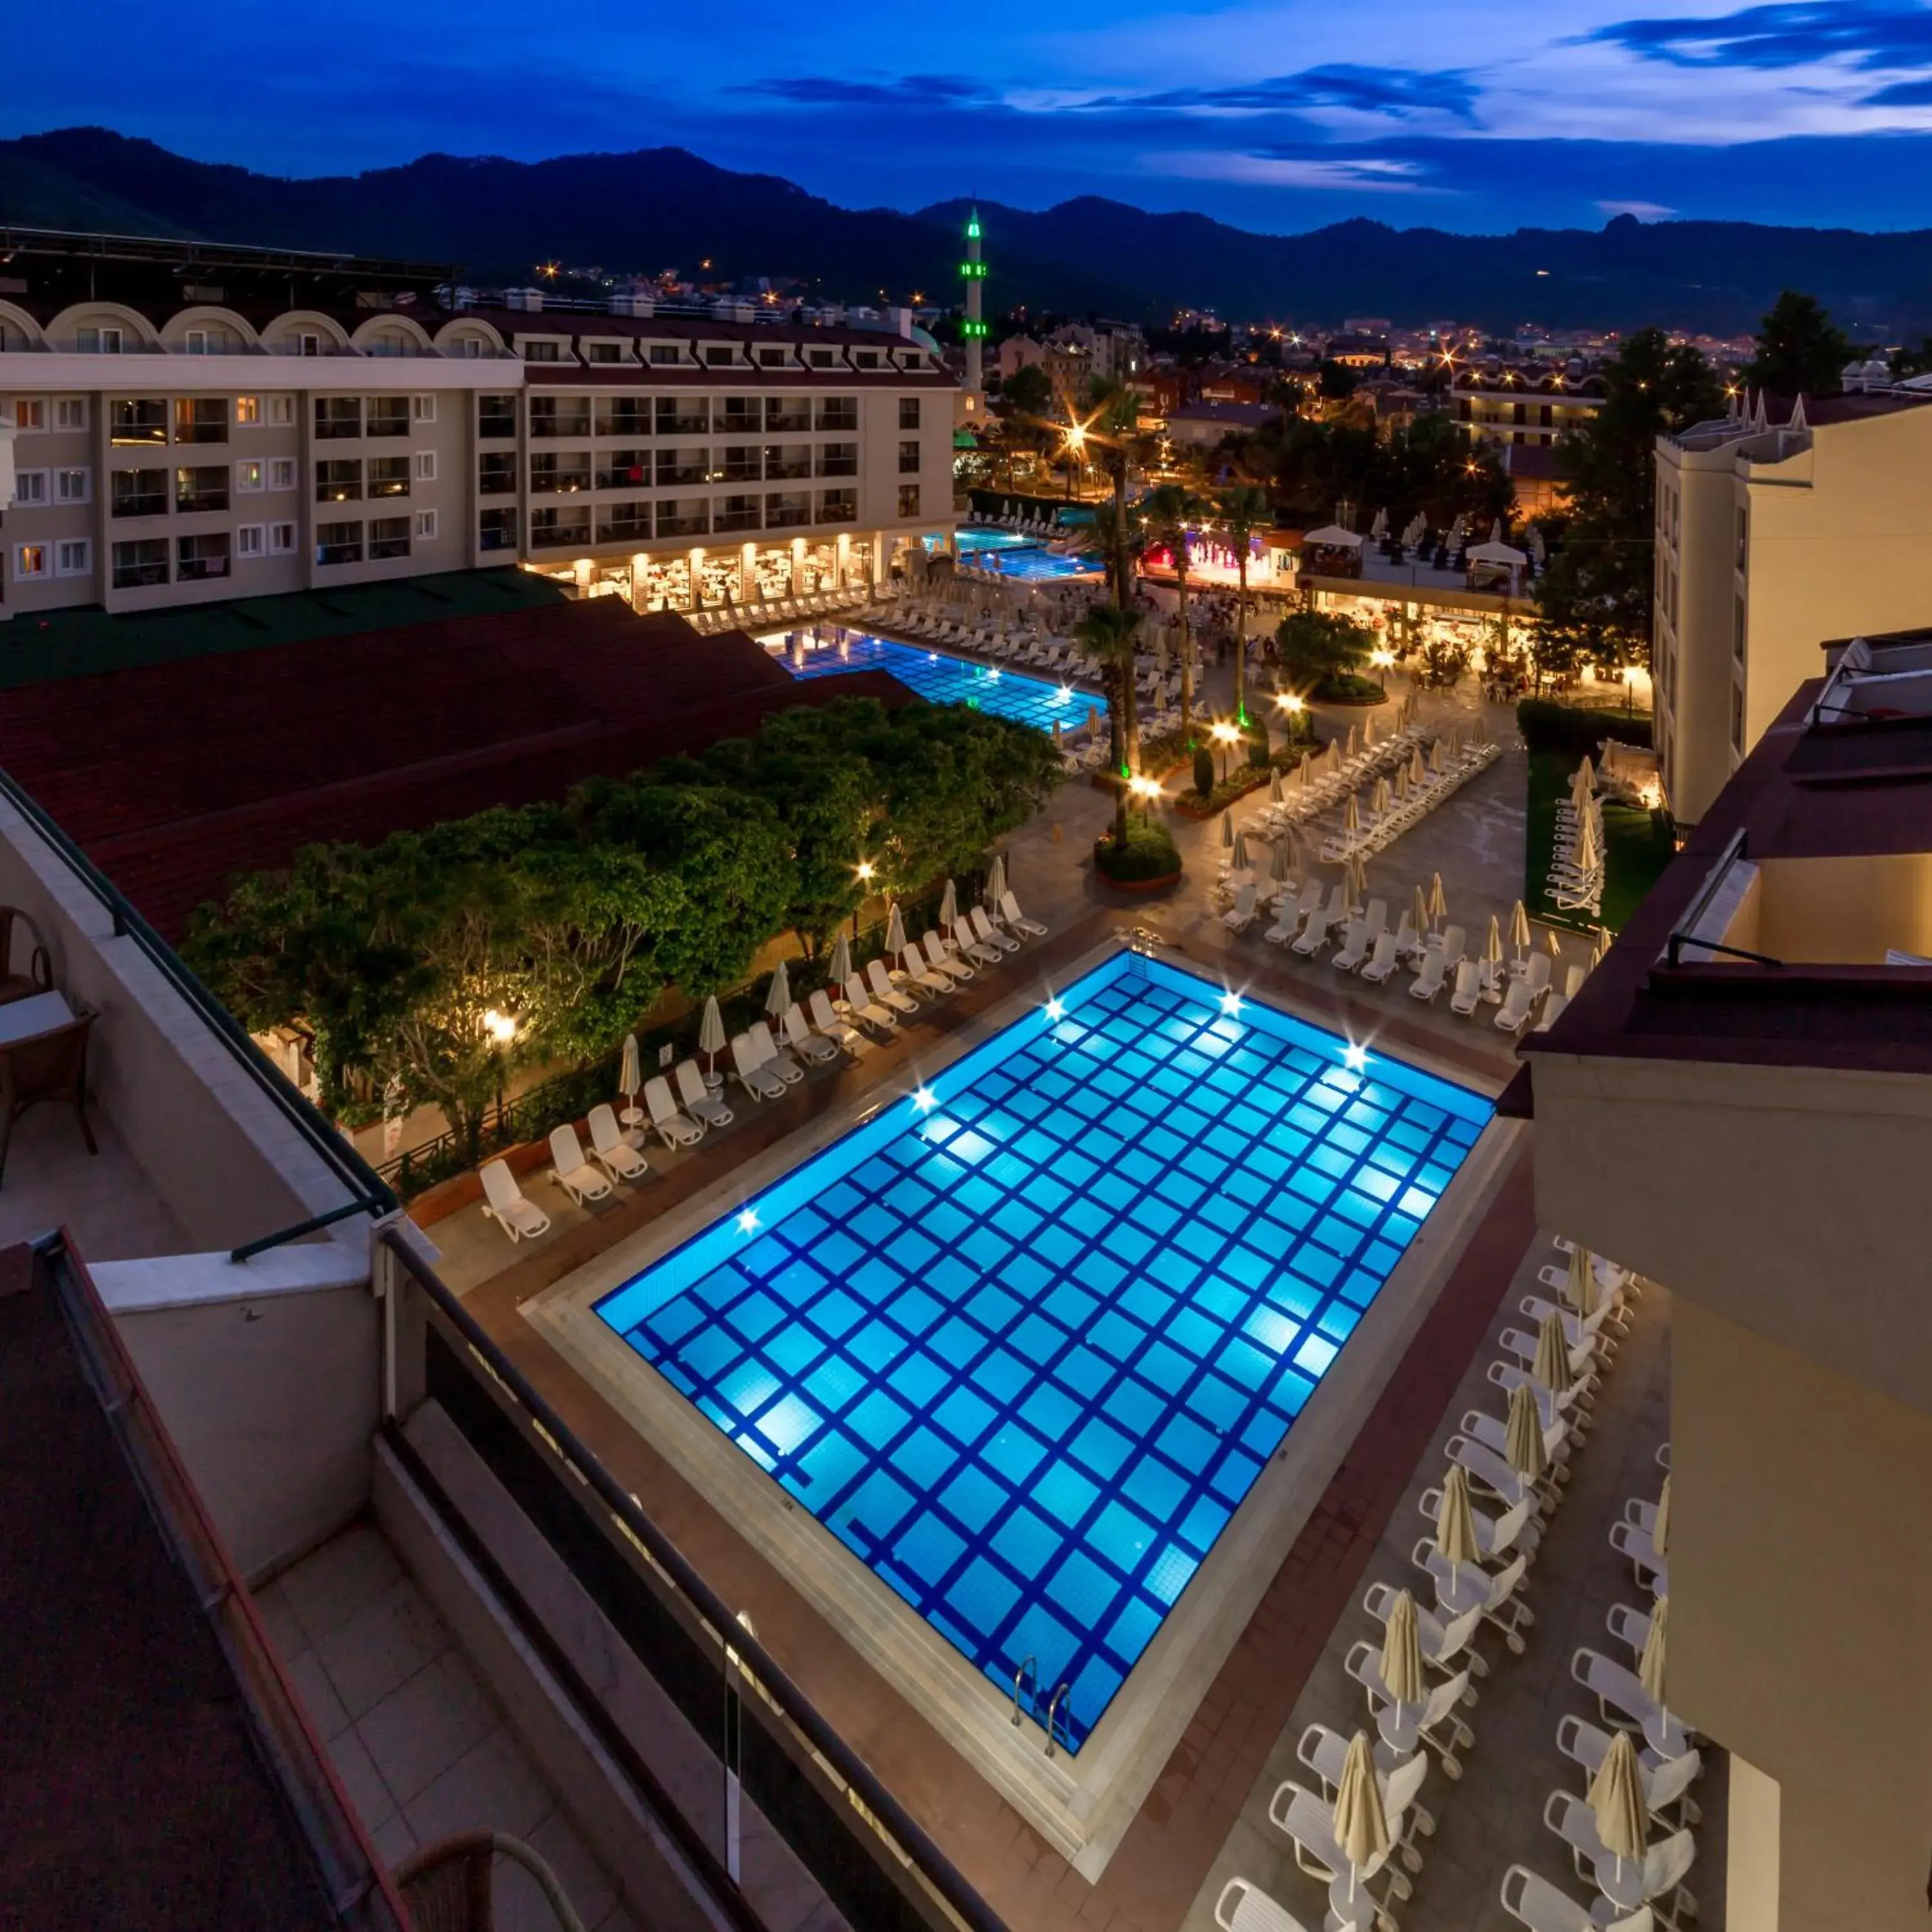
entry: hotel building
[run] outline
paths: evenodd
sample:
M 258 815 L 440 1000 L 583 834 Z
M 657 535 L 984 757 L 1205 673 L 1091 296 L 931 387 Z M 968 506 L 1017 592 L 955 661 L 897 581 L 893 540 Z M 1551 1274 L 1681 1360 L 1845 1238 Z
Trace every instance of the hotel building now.
M 608 308 L 548 303 L 538 291 L 511 291 L 500 306 L 456 296 L 449 268 L 246 249 L 15 232 L 0 284 L 0 620 L 82 604 L 118 613 L 518 562 L 646 609 L 687 610 L 884 580 L 901 548 L 951 530 L 952 382 L 930 343 L 878 329 L 723 320 L 619 296 Z
M 1822 640 L 1864 630 L 1891 631 L 1922 618 L 1932 588 L 1932 502 L 1922 483 L 1932 447 L 1932 395 L 1886 389 L 1789 403 L 1759 397 L 1748 412 L 1659 439 L 1656 451 L 1656 557 L 1653 634 L 1656 742 L 1668 806 L 1679 824 L 1696 824 L 1785 707 L 1798 684 L 1820 673 Z
M 1525 1041 L 1534 1112 L 1538 1215 L 1671 1291 L 1669 1708 L 1730 1754 L 1726 1921 L 1733 1932 L 1924 1924 L 1928 1793 L 1932 1791 L 1932 1684 L 1923 1654 L 1932 1546 L 1932 1351 L 1922 1293 L 1929 1222 L 1923 1182 L 1932 1129 L 1932 633 L 1836 647 L 1832 674 L 1786 694 L 1736 770 L 1706 803 L 1688 844 L 1554 1028 Z

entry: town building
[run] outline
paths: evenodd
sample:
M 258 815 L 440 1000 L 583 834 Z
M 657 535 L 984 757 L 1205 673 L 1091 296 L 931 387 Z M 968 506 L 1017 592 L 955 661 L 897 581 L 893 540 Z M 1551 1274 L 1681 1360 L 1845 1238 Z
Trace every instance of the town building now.
M 1564 434 L 1582 429 L 1601 408 L 1604 392 L 1604 379 L 1574 362 L 1562 369 L 1522 368 L 1500 365 L 1456 368 L 1449 395 L 1453 413 L 1474 440 L 1511 446 L 1552 447 Z
M 736 319 L 682 312 L 632 295 L 566 307 L 532 290 L 457 302 L 449 268 L 167 242 L 16 232 L 0 290 L 0 486 L 4 518 L 0 619 L 95 604 L 116 614 L 518 562 L 646 609 L 686 610 L 885 579 L 898 551 L 951 530 L 953 384 L 928 338 L 883 327 L 798 326 L 746 303 Z
M 1669 1291 L 1671 1354 L 1667 1572 L 1670 1714 L 1729 1754 L 1726 1923 L 1734 1931 L 1919 1925 L 1925 1916 L 1924 1797 L 1932 1773 L 1923 1645 L 1932 1526 L 1932 1332 L 1923 1308 L 1924 1256 L 1932 1230 L 1923 1183 L 1932 1131 L 1932 633 L 1834 646 L 1830 674 L 1785 689 L 1742 761 L 1706 801 L 1688 844 L 1553 1027 L 1526 1039 L 1538 1216 Z
M 1918 621 L 1932 599 L 1932 503 L 1921 482 L 1932 451 L 1932 394 L 1895 388 L 1796 402 L 1757 397 L 1738 413 L 1658 440 L 1656 454 L 1656 562 L 1654 620 L 1657 747 L 1669 807 L 1680 824 L 1696 824 L 1804 680 L 1817 674 L 1823 640 L 1862 631 L 1890 631 Z
M 1280 418 L 1278 410 L 1258 402 L 1208 400 L 1204 398 L 1168 410 L 1165 418 L 1165 435 L 1176 446 L 1213 449 L 1229 435 L 1250 434 Z

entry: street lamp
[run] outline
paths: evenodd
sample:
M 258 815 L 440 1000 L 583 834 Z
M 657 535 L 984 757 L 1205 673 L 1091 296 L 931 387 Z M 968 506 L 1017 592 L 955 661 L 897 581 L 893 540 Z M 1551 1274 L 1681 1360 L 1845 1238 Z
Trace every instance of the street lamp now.
M 1130 796 L 1141 800 L 1144 817 L 1150 815 L 1154 800 L 1160 796 L 1162 788 L 1158 780 L 1144 774 L 1136 774 L 1128 779 L 1128 788 Z
M 1210 736 L 1223 748 L 1221 776 L 1225 782 L 1227 776 L 1226 756 L 1228 750 L 1239 739 L 1240 734 L 1232 723 L 1225 720 L 1216 722 L 1211 728 Z
M 868 885 L 875 875 L 876 868 L 873 862 L 868 860 L 862 860 L 855 866 L 855 875 L 862 888 Z M 860 916 L 865 895 L 862 890 L 860 904 L 856 906 L 852 916 L 852 936 L 855 947 L 860 939 Z
M 493 1044 L 495 1064 L 498 1125 L 500 1132 L 503 1131 L 505 1111 L 505 1066 L 506 1054 L 518 1030 L 518 1022 L 514 1016 L 493 1008 L 486 1010 L 483 1019 L 484 1029 Z

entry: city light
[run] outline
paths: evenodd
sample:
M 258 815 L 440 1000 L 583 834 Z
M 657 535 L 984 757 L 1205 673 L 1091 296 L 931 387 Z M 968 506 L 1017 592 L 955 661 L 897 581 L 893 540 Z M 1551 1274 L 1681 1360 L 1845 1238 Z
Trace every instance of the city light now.
M 1226 746 L 1232 744 L 1238 741 L 1239 736 L 1237 728 L 1226 720 L 1216 722 L 1211 728 L 1211 734 L 1216 741 Z
M 1379 670 L 1393 668 L 1396 661 L 1394 652 L 1386 648 L 1378 648 L 1370 653 L 1370 663 Z

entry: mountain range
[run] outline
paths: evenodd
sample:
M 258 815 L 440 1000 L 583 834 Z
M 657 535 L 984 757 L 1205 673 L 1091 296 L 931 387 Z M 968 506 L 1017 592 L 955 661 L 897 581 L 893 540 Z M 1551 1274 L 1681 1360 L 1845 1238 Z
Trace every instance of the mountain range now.
M 710 262 L 715 277 L 795 277 L 824 295 L 854 299 L 919 292 L 944 302 L 955 288 L 964 201 L 916 210 L 844 209 L 777 176 L 730 172 L 674 147 L 533 161 L 435 154 L 356 175 L 294 180 L 190 159 L 104 129 L 75 128 L 0 141 L 0 223 L 363 253 L 454 262 L 475 281 L 526 279 L 547 260 L 646 273 Z M 1240 319 L 1332 324 L 1349 315 L 1376 314 L 1405 326 L 1443 318 L 1504 330 L 1522 323 L 1626 328 L 1650 322 L 1721 334 L 1751 328 L 1783 287 L 1806 290 L 1862 335 L 1898 337 L 1932 328 L 1932 232 L 1802 229 L 1713 221 L 1643 223 L 1621 214 L 1600 230 L 1533 229 L 1478 237 L 1356 219 L 1292 236 L 1256 234 L 1196 214 L 1152 214 L 1118 202 L 1087 196 L 1036 212 L 982 203 L 991 307 L 1160 320 L 1184 305 Z

